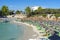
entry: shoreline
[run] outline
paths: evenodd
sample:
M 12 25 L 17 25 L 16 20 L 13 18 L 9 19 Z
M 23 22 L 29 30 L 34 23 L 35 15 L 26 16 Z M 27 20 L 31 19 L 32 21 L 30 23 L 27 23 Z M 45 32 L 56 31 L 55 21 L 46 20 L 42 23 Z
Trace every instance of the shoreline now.
M 34 32 L 37 32 L 35 33 L 40 34 L 39 31 L 40 30 L 37 30 L 36 26 L 35 26 L 31 24 L 26 23 L 24 22 L 25 23 L 21 22 L 13 21 L 16 23 L 20 23 L 25 25 L 29 27 L 32 27 Z
M 36 26 L 35 26 L 31 24 L 21 22 L 15 21 L 12 22 L 15 23 L 26 25 L 28 27 L 23 27 L 25 28 L 24 32 L 25 31 L 24 33 L 23 40 L 35 39 L 37 40 L 40 35 L 39 31 L 37 30 Z

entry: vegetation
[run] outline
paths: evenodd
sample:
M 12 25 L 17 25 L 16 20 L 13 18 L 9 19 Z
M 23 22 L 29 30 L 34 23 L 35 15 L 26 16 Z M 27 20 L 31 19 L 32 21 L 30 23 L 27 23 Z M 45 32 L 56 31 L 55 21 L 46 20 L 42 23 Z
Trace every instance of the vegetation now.
M 9 13 L 7 14 L 12 15 L 14 14 L 14 10 L 9 10 Z
M 26 7 L 25 10 L 25 12 L 27 16 L 28 17 L 36 15 L 40 15 L 38 16 L 43 15 L 41 16 L 46 17 L 48 13 L 49 14 L 53 14 L 57 17 L 56 18 L 60 16 L 60 9 L 54 9 L 48 8 L 44 9 L 41 7 L 40 6 L 37 10 L 33 10 L 29 7 Z M 17 14 L 20 14 L 22 12 L 20 10 L 14 11 L 14 10 L 9 10 L 9 8 L 8 7 L 4 5 L 4 7 L 3 5 L 1 9 L 0 10 L 0 16 L 5 16 L 14 14 L 14 12 Z
M 31 8 L 30 7 L 26 7 L 25 12 L 26 12 L 28 17 L 31 16 Z
M 0 10 L 0 17 L 6 17 L 8 15 L 13 15 L 14 13 L 14 11 L 16 14 L 20 14 L 22 12 L 18 10 L 16 12 L 14 10 L 9 10 L 9 8 L 8 7 L 4 5 L 4 7 L 3 5 L 1 9 Z
M 22 12 L 18 10 L 14 13 L 19 14 Z
M 43 15 L 41 16 L 46 17 L 48 13 L 49 14 L 53 14 L 57 17 L 56 18 L 60 16 L 60 9 L 52 9 L 48 8 L 44 9 L 41 7 L 40 7 L 36 10 L 33 11 L 33 9 L 32 11 L 30 7 L 27 7 L 26 10 L 26 14 L 28 14 L 27 17 L 30 16 L 28 17 L 35 15 Z
M 10 11 L 8 7 L 4 5 L 4 7 L 3 5 L 0 11 L 0 17 L 7 17 L 5 16 L 10 15 L 14 14 L 14 11 L 11 10 Z
M 4 16 L 8 15 L 9 10 L 7 6 L 2 6 L 1 10 L 0 11 L 0 16 Z
M 55 14 L 56 18 L 60 17 L 60 14 Z

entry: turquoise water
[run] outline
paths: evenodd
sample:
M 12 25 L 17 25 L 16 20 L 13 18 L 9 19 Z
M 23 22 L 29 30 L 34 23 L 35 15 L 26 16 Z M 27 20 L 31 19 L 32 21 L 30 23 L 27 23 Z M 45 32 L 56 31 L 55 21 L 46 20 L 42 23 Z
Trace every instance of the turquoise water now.
M 19 40 L 17 39 L 22 40 L 23 34 L 23 27 L 15 24 L 7 23 L 0 23 L 0 40 Z

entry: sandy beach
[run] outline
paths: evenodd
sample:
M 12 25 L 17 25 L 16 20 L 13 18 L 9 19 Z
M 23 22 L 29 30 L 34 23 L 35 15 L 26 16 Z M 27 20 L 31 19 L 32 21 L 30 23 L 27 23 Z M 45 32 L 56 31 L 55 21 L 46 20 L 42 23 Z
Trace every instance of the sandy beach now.
M 34 39 L 38 37 L 38 34 L 35 32 L 34 32 L 32 27 L 27 27 L 29 26 L 25 27 L 24 28 L 24 35 L 23 40 L 25 40 Z
M 24 26 L 24 35 L 22 40 L 26 40 L 33 39 L 37 39 L 38 35 L 38 32 L 34 26 L 26 23 L 20 22 L 18 22 L 15 21 L 13 22 L 21 25 L 22 24 L 27 26 Z M 33 29 L 33 27 L 34 27 L 34 28 Z

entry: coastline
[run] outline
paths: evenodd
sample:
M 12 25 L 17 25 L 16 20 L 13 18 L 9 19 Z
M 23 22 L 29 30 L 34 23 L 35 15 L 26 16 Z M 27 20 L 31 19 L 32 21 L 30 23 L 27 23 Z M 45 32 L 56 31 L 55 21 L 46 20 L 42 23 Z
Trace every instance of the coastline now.
M 36 27 L 37 26 L 34 26 L 31 24 L 21 22 L 15 21 L 12 22 L 15 23 L 26 25 L 25 27 L 24 25 L 24 33 L 23 40 L 35 39 L 37 40 L 37 39 L 39 36 L 39 32 Z
M 37 30 L 36 26 L 35 26 L 31 24 L 25 23 L 26 22 L 22 23 L 24 22 L 19 22 L 15 21 L 13 22 L 23 24 L 29 27 L 32 27 L 34 32 L 37 32 L 35 33 L 40 34 L 39 31 L 40 30 Z

